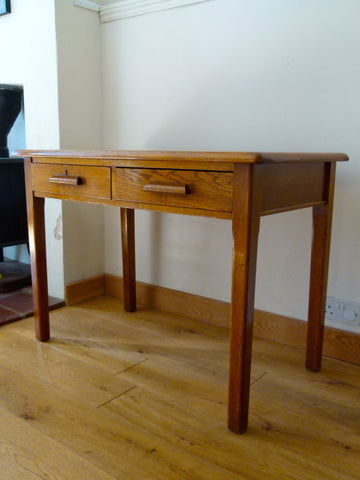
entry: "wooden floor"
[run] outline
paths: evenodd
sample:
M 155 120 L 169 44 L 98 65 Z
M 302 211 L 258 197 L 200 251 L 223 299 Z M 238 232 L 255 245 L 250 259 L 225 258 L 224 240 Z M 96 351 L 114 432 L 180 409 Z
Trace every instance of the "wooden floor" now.
M 157 479 L 244 479 L 248 480 L 291 479 L 360 479 L 360 367 L 325 358 L 322 371 L 316 374 L 304 370 L 304 351 L 255 338 L 254 344 L 249 429 L 247 434 L 240 436 L 226 430 L 228 351 L 228 332 L 224 329 L 141 307 L 136 313 L 123 313 L 120 301 L 107 297 L 102 297 L 76 306 L 59 309 L 51 313 L 52 341 L 43 345 L 34 340 L 32 318 L 0 327 L 0 480 L 60 479 L 64 480 Z

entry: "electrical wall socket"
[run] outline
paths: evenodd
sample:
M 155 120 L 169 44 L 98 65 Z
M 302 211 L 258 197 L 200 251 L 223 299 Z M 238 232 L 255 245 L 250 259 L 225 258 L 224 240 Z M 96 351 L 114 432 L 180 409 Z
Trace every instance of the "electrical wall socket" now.
M 333 297 L 327 297 L 326 302 L 325 318 L 332 321 L 339 323 L 344 323 L 355 326 L 360 324 L 360 304 Z

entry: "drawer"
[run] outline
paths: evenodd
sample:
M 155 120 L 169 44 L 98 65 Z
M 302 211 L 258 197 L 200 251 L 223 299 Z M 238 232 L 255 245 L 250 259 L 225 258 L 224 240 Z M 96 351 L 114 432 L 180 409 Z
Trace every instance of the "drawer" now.
M 31 164 L 32 184 L 33 191 L 39 192 L 55 194 L 66 197 L 81 197 L 107 199 L 111 199 L 111 183 L 110 179 L 111 172 L 110 167 L 92 166 L 60 165 L 54 164 Z
M 147 204 L 167 205 L 167 206 L 202 209 L 228 212 L 232 212 L 232 192 L 233 174 L 228 172 L 152 169 L 116 168 L 115 179 L 115 199 Z

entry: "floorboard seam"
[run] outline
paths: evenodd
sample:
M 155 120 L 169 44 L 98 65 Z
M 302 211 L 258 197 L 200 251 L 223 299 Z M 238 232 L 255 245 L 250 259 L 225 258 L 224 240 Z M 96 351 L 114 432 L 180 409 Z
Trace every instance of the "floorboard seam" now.
M 139 388 L 135 385 L 134 385 L 127 390 L 123 392 L 118 395 L 117 395 L 103 403 L 96 406 L 96 408 L 104 407 L 106 405 L 110 403 L 114 400 L 119 398 L 123 395 L 128 393 L 136 388 Z
M 123 373 L 143 363 L 149 360 L 150 359 L 146 358 L 134 364 L 129 366 L 118 372 L 113 375 L 115 376 L 119 376 Z

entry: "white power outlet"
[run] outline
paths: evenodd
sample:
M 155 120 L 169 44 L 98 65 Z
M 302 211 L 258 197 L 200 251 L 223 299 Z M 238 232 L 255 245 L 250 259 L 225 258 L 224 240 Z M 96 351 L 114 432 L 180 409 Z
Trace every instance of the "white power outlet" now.
M 345 323 L 351 325 L 360 325 L 360 304 L 332 297 L 327 297 L 326 302 L 325 318 L 332 321 L 339 323 Z

